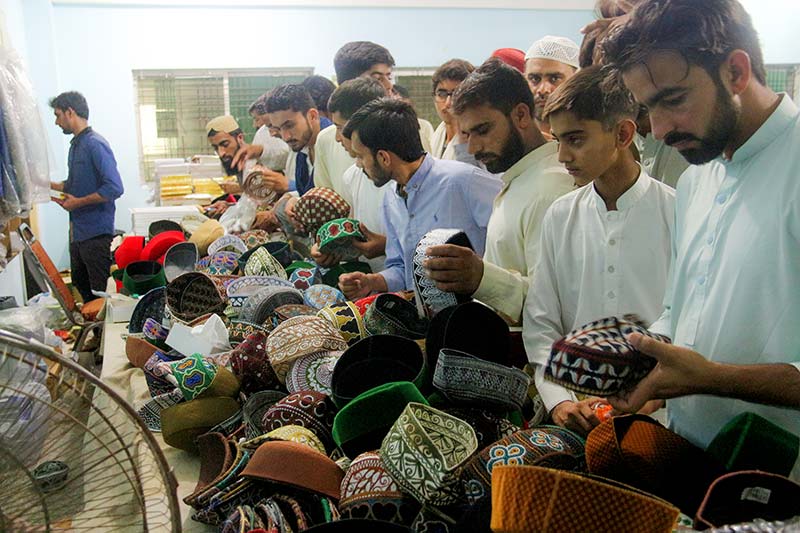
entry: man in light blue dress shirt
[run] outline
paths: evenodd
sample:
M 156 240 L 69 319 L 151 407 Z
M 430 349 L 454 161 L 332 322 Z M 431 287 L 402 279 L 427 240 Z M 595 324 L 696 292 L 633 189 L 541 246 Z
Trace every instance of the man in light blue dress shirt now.
M 643 0 L 620 31 L 604 40 L 604 51 L 638 101 L 648 106 L 654 136 L 677 149 L 692 164 L 682 176 L 677 189 L 672 273 L 666 293 L 664 314 L 650 329 L 672 337 L 673 346 L 644 338 L 633 339 L 641 351 L 658 359 L 658 365 L 635 389 L 610 400 L 616 408 L 634 412 L 649 399 L 666 399 L 669 427 L 704 449 L 724 425 L 737 415 L 752 411 L 795 435 L 800 435 L 800 153 L 800 111 L 786 94 L 775 94 L 767 85 L 763 58 L 750 17 L 737 0 L 673 0 L 669 2 Z M 788 475 L 800 481 L 800 459 Z
M 356 162 L 379 188 L 392 180 L 396 182 L 384 196 L 383 215 L 386 232 L 386 261 L 384 270 L 375 274 L 352 273 L 342 275 L 339 281 L 340 287 L 348 298 L 353 299 L 365 296 L 373 292 L 395 291 L 413 288 L 413 255 L 417 244 L 426 233 L 434 229 L 451 228 L 464 231 L 478 254 L 482 255 L 485 247 L 486 231 L 494 199 L 503 184 L 498 178 L 479 168 L 455 161 L 438 160 L 423 151 L 416 114 L 409 103 L 387 97 L 366 104 L 351 117 L 342 134 L 351 140 L 352 150 L 357 156 Z

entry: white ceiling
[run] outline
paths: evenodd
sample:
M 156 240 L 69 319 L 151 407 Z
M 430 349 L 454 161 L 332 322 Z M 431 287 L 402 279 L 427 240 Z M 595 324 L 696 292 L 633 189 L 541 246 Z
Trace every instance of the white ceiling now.
M 218 0 L 52 0 L 53 5 L 139 6 L 214 7 L 371 7 L 438 8 L 468 8 L 563 10 L 593 10 L 595 0 L 382 0 L 378 1 L 374 0 L 232 0 L 222 3 Z

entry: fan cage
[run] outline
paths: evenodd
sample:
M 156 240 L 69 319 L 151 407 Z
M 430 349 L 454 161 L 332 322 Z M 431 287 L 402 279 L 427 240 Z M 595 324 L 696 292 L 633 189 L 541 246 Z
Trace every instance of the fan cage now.
M 176 490 L 177 483 L 158 443 L 127 402 L 116 392 L 84 368 L 37 341 L 0 329 L 0 531 L 16 532 L 145 531 L 182 531 Z

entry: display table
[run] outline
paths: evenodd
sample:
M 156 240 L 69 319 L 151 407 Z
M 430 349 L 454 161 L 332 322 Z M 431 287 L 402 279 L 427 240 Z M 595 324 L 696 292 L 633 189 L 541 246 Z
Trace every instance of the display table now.
M 125 343 L 121 336 L 127 332 L 127 323 L 114 323 L 108 317 L 105 322 L 102 348 L 103 362 L 101 380 L 113 388 L 137 410 L 150 396 L 142 370 L 134 367 L 129 363 L 125 353 Z M 198 457 L 165 444 L 160 433 L 154 433 L 178 482 L 178 496 L 184 532 L 214 532 L 219 529 L 191 520 L 192 509 L 183 503 L 182 499 L 193 492 L 199 476 L 200 462 Z

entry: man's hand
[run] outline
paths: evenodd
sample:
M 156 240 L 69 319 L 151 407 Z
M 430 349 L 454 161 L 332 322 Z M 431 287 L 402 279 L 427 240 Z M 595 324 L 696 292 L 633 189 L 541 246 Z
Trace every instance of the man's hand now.
M 59 191 L 63 192 L 64 184 L 64 182 L 52 182 L 51 180 L 50 184 L 50 188 L 53 190 Z
M 205 213 L 210 216 L 214 216 L 221 215 L 228 209 L 229 205 L 227 202 L 221 200 L 211 204 L 205 208 Z
M 658 341 L 652 338 L 638 334 L 632 334 L 629 340 L 637 350 L 656 359 L 658 363 L 650 373 L 632 389 L 608 398 L 612 406 L 619 411 L 634 413 L 642 409 L 648 401 L 671 398 L 704 392 L 705 385 L 714 374 L 716 365 L 695 351 Z
M 256 214 L 252 229 L 260 229 L 271 233 L 281 227 L 280 222 L 274 212 L 270 210 L 257 211 Z
M 257 159 L 263 154 L 263 146 L 258 144 L 251 144 L 249 145 L 245 145 L 240 148 L 234 156 L 231 165 L 233 168 L 237 168 L 239 171 L 243 171 L 245 164 L 248 159 Z
M 386 236 L 381 234 L 370 231 L 364 224 L 363 222 L 359 222 L 359 229 L 366 239 L 365 241 L 353 241 L 353 247 L 361 253 L 366 258 L 371 259 L 385 254 L 386 242 Z
M 598 403 L 606 403 L 602 399 L 594 397 L 577 402 L 564 401 L 555 406 L 551 412 L 551 416 L 555 424 L 578 433 L 585 436 L 595 427 L 601 423 L 593 408 Z
M 262 179 L 265 185 L 280 195 L 281 195 L 287 192 L 289 187 L 289 180 L 284 174 L 277 172 L 265 167 L 260 166 L 259 171 L 262 175 Z
M 64 197 L 60 199 L 54 199 L 54 201 L 62 207 L 66 211 L 70 212 L 83 206 L 82 200 L 68 193 L 64 193 Z
M 342 257 L 337 254 L 327 254 L 320 252 L 318 243 L 316 243 L 311 246 L 310 254 L 312 258 L 318 266 L 325 268 L 330 268 L 337 265 L 342 261 Z
M 287 216 L 294 226 L 299 233 L 303 233 L 305 230 L 302 224 L 298 222 L 295 216 L 294 208 L 299 198 L 293 196 L 287 199 L 286 205 L 284 210 Z
M 468 248 L 449 244 L 429 247 L 426 252 L 431 258 L 426 261 L 424 265 L 428 272 L 430 278 L 435 282 L 438 289 L 447 292 L 471 295 L 476 291 L 482 279 L 484 270 L 483 261 L 475 252 Z
M 348 300 L 354 300 L 368 296 L 373 292 L 385 292 L 387 289 L 384 278 L 379 274 L 366 274 L 362 272 L 353 272 L 340 275 L 339 280 L 339 287 Z

